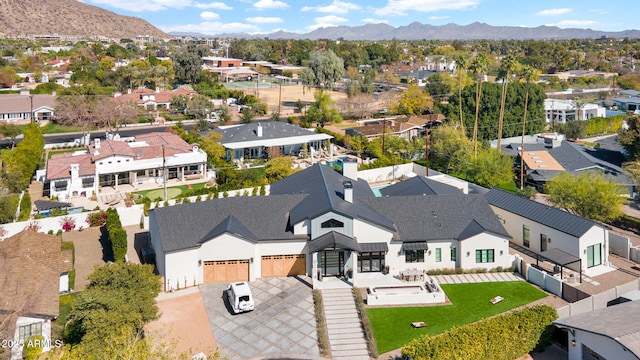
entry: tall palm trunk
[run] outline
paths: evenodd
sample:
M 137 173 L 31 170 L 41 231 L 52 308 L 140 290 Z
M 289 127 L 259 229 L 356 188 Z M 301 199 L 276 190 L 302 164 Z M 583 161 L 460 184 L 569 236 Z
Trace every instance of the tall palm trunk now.
M 526 122 L 528 107 L 529 86 L 529 82 L 527 81 L 525 96 L 524 113 L 523 117 L 522 132 L 521 144 L 520 163 L 520 190 L 524 190 L 524 166 L 525 168 L 524 159 L 524 143 L 526 127 Z
M 474 151 L 474 158 L 477 158 L 478 133 L 479 111 L 480 107 L 480 103 L 482 88 L 482 74 L 480 74 L 480 77 L 477 83 L 476 88 L 476 104 L 475 115 L 473 135 Z
M 500 109 L 499 116 L 497 143 L 497 150 L 500 154 L 501 150 L 501 142 L 503 126 L 503 122 L 505 109 L 506 98 L 508 82 L 508 72 L 505 78 L 504 83 L 502 87 L 502 93 Z

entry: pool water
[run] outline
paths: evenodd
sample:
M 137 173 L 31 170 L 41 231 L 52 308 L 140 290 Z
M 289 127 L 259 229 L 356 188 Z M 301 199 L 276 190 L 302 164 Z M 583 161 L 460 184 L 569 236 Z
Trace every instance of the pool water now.
M 381 186 L 373 187 L 371 189 L 376 197 L 382 197 L 380 190 L 386 187 L 386 184 L 385 186 Z

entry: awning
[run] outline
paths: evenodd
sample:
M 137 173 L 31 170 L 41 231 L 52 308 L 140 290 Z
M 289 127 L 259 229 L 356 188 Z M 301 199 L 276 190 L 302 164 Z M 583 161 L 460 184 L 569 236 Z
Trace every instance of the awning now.
M 404 251 L 419 250 L 427 250 L 428 248 L 426 241 L 424 242 L 404 242 L 402 245 L 402 250 Z
M 360 252 L 388 252 L 388 246 L 386 242 L 377 242 L 373 243 L 361 243 L 359 244 L 360 250 Z
M 350 250 L 355 251 L 359 251 L 360 249 L 359 245 L 355 239 L 346 235 L 332 231 L 313 240 L 309 244 L 309 252 L 315 252 L 326 249 L 337 249 L 335 248 Z
M 72 206 L 72 204 L 68 202 L 62 202 L 46 200 L 37 200 L 34 202 L 37 210 L 38 211 L 67 208 Z

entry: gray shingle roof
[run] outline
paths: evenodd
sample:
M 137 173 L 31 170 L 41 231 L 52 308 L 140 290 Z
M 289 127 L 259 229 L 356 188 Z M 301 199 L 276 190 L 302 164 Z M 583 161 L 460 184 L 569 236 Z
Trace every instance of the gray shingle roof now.
M 362 203 L 361 199 L 375 198 L 374 194 L 366 181 L 360 179 L 356 181 L 345 177 L 326 165 L 317 164 L 311 167 L 272 184 L 270 188 L 270 193 L 279 195 L 290 194 L 310 194 L 291 210 L 291 223 L 295 224 L 306 219 L 310 219 L 330 211 L 335 211 L 356 218 L 363 219 L 394 231 L 393 223 L 383 216 Z M 343 200 L 343 181 L 350 181 L 353 185 L 353 204 Z
M 573 329 L 576 329 L 604 336 L 613 339 L 632 352 L 636 357 L 640 357 L 640 301 L 631 301 L 625 303 L 561 319 L 554 322 L 557 326 Z
M 461 194 L 460 190 L 452 186 L 421 176 L 416 176 L 381 189 L 380 192 L 383 196 L 396 196 L 419 195 L 431 195 L 454 194 Z
M 215 131 L 223 135 L 223 138 L 219 140 L 222 145 L 238 142 L 243 142 L 255 140 L 274 139 L 278 139 L 292 137 L 306 136 L 316 134 L 314 131 L 294 125 L 283 122 L 275 122 L 269 121 L 235 126 L 215 129 Z M 262 127 L 262 136 L 258 136 L 256 131 L 258 124 Z
M 260 240 L 277 240 L 296 239 L 288 225 L 289 211 L 307 195 L 295 195 L 281 196 L 273 195 L 266 197 L 234 197 L 217 199 L 154 209 L 150 213 L 151 218 L 157 225 L 164 252 L 168 252 L 195 247 L 215 236 L 225 232 L 239 235 L 251 241 Z
M 510 237 L 482 195 L 465 194 L 430 196 L 394 196 L 368 199 L 364 199 L 363 202 L 395 223 L 397 231 L 393 239 L 405 242 L 414 241 L 445 240 L 453 239 L 464 240 L 472 231 L 467 229 L 473 221 L 477 224 L 473 231 L 477 230 L 479 225 L 484 230 L 505 237 Z
M 581 237 L 590 229 L 598 224 L 593 221 L 529 199 L 495 188 L 488 192 L 485 196 L 489 204 L 526 218 L 541 224 L 576 237 Z

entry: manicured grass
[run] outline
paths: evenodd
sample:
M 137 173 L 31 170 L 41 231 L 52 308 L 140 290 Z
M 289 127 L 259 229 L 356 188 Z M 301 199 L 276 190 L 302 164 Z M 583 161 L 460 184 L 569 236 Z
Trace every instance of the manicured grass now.
M 168 199 L 172 199 L 187 191 L 193 189 L 199 189 L 203 188 L 207 184 L 203 182 L 203 183 L 192 184 L 190 189 L 188 187 L 188 185 L 183 185 L 172 187 L 167 187 L 167 195 Z M 164 198 L 164 188 L 159 188 L 157 189 L 146 190 L 135 192 L 135 194 L 139 194 L 143 196 L 143 197 L 147 197 L 153 201 L 157 198 Z
M 50 159 L 53 155 L 65 153 L 72 153 L 78 151 L 85 151 L 88 149 L 84 147 L 77 147 L 75 148 L 64 149 L 56 150 L 50 150 L 47 155 L 47 159 Z
M 517 193 L 518 189 L 518 187 L 514 180 L 509 180 L 511 181 L 501 184 L 500 183 L 497 187 L 500 189 L 513 193 Z
M 61 125 L 54 123 L 50 123 L 47 125 L 42 129 L 44 134 L 56 134 L 72 132 L 82 132 L 83 128 L 82 127 L 72 126 L 67 126 Z M 98 128 L 96 127 L 91 127 L 86 130 L 91 131 L 98 130 Z
M 379 353 L 384 353 L 402 347 L 413 339 L 418 338 L 427 334 L 432 335 L 440 334 L 454 327 L 463 325 L 504 312 L 547 296 L 548 295 L 523 281 L 513 282 L 477 283 L 446 285 L 442 285 L 442 289 L 453 304 L 441 306 L 384 308 L 368 308 L 367 312 L 372 325 Z M 411 323 L 420 321 L 424 322 L 428 325 L 423 328 L 413 329 Z M 489 300 L 496 296 L 502 296 L 505 300 L 495 305 L 491 304 Z

